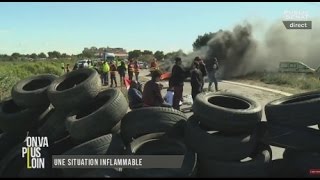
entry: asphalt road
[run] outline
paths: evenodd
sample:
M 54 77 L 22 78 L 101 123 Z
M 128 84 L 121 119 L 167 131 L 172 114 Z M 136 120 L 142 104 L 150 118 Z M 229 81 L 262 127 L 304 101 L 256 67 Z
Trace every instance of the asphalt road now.
M 263 107 L 269 102 L 276 99 L 283 97 L 284 96 L 279 94 L 268 92 L 263 90 L 255 89 L 251 88 L 227 83 L 219 82 L 218 85 L 221 92 L 226 92 L 236 94 L 238 94 L 254 100 L 261 104 L 262 108 Z M 273 159 L 281 159 L 284 151 L 284 149 L 282 148 L 275 147 L 271 146 L 272 148 L 272 153 Z M 185 82 L 184 87 L 183 96 L 191 95 L 191 87 L 190 82 Z M 141 82 L 144 83 L 148 80 L 151 78 L 145 76 L 150 73 L 144 69 L 141 73 Z M 190 105 L 182 105 L 180 110 L 186 110 L 185 114 L 189 117 L 193 114 L 192 112 L 188 111 L 191 107 Z M 166 89 L 165 88 L 168 87 L 168 83 L 169 82 L 165 81 L 160 82 L 164 85 L 164 88 L 162 91 L 163 97 L 166 93 Z M 263 114 L 262 121 L 266 121 L 265 115 L 264 111 Z M 205 84 L 204 88 L 208 88 L 208 83 L 205 83 Z

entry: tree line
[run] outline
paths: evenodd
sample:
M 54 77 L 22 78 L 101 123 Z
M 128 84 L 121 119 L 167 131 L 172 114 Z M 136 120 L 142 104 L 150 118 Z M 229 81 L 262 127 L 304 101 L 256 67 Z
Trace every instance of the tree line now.
M 70 55 L 66 53 L 62 53 L 58 51 L 51 51 L 46 53 L 42 52 L 38 54 L 34 53 L 28 54 L 21 54 L 16 52 L 11 54 L 11 55 L 4 54 L 0 54 L 0 60 L 21 60 L 25 59 L 34 60 L 39 59 L 72 58 L 101 58 L 101 54 L 98 53 L 100 52 L 104 52 L 104 48 L 97 48 L 93 46 L 94 47 L 88 48 L 84 48 L 84 50 L 79 54 L 74 55 Z M 166 59 L 177 56 L 185 56 L 188 55 L 181 50 L 176 51 L 167 53 L 166 54 L 162 51 L 158 50 L 154 52 L 150 50 L 137 50 L 137 49 L 128 52 L 128 58 L 130 59 L 134 58 L 140 61 L 150 61 L 155 58 L 160 61 Z M 193 46 L 193 50 L 195 51 L 206 45 L 210 39 L 211 39 L 218 33 L 214 33 L 210 32 L 208 33 L 203 34 L 205 35 L 199 35 L 192 45 Z

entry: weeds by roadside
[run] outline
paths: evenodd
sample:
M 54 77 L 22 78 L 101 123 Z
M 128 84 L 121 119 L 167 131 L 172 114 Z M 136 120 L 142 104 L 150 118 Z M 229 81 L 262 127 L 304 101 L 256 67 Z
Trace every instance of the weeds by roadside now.
M 242 79 L 258 81 L 262 82 L 266 84 L 271 84 L 286 87 L 309 91 L 313 90 L 320 89 L 320 82 L 319 78 L 312 74 L 292 73 L 266 72 L 264 73 L 255 73 L 249 74 L 245 76 L 237 78 L 238 79 Z
M 0 62 L 0 101 L 10 96 L 11 89 L 14 85 L 16 83 L 20 80 L 28 77 L 40 74 L 54 74 L 59 76 L 63 74 L 63 72 L 61 68 L 61 62 L 70 63 L 74 64 L 70 61 L 56 60 L 58 61 L 33 61 L 35 62 L 22 61 L 12 62 L 8 61 L 4 62 Z

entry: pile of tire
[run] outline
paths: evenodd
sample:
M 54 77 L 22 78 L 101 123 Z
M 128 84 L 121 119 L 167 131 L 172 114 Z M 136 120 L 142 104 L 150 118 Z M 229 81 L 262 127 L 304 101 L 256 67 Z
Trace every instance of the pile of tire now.
M 30 176 L 43 177 L 74 175 L 80 175 L 87 171 L 81 171 L 82 173 L 73 174 L 72 171 L 51 168 L 51 155 L 71 154 L 78 155 L 84 154 L 86 155 L 107 154 L 117 152 L 121 155 L 124 148 L 122 141 L 119 134 L 121 120 L 128 111 L 128 104 L 125 97 L 120 90 L 112 89 L 102 90 L 100 77 L 96 71 L 88 68 L 84 68 L 71 72 L 59 77 L 49 74 L 33 76 L 20 81 L 12 88 L 11 94 L 11 98 L 0 103 L 0 128 L 3 132 L 0 136 L 0 161 L 0 177 L 26 177 Z M 43 148 L 42 153 L 46 160 L 46 170 L 26 170 L 26 160 L 21 157 L 21 148 L 27 145 L 24 141 L 27 136 L 36 136 L 47 137 L 49 142 L 49 148 Z M 106 172 L 100 172 L 100 175 L 117 176 L 115 172 L 110 170 Z
M 185 131 L 185 141 L 188 147 L 193 150 L 198 154 L 198 159 L 199 163 L 198 172 L 198 177 L 267 177 L 270 163 L 272 159 L 272 155 L 270 146 L 259 142 L 259 126 L 262 116 L 262 107 L 256 102 L 250 99 L 238 95 L 226 93 L 202 93 L 197 96 L 192 107 L 194 114 L 188 119 Z
M 0 136 L 0 177 L 124 177 L 183 177 L 196 176 L 197 158 L 196 153 L 187 148 L 183 140 L 184 133 L 187 117 L 179 111 L 168 108 L 156 107 L 144 108 L 128 112 L 128 102 L 120 90 L 114 89 L 102 90 L 99 76 L 95 70 L 84 68 L 66 74 L 60 77 L 49 75 L 39 75 L 27 78 L 17 83 L 12 89 L 12 98 L 0 103 L 0 128 L 3 132 Z M 75 169 L 71 168 L 57 169 L 51 168 L 52 162 L 52 155 L 135 155 L 133 154 L 146 155 L 184 155 L 184 160 L 181 168 L 175 169 L 162 168 L 158 169 L 139 169 L 101 168 Z M 21 157 L 23 147 L 27 146 L 24 140 L 28 136 L 48 137 L 49 147 L 41 150 L 42 157 L 45 158 L 45 169 L 26 169 L 26 159 Z
M 183 138 L 187 117 L 181 112 L 171 108 L 157 107 L 147 107 L 145 108 L 137 109 L 127 113 L 121 122 L 120 133 L 125 145 L 127 146 L 126 154 L 131 155 L 183 155 L 184 159 L 181 168 L 174 169 L 166 168 L 144 169 L 139 169 L 131 168 L 123 169 L 123 175 L 126 177 L 192 177 L 196 175 L 197 161 L 197 154 L 186 146 Z
M 320 168 L 320 131 L 313 127 L 318 125 L 320 122 L 320 91 L 313 91 L 311 92 L 303 93 L 281 98 L 270 102 L 265 107 L 265 111 L 267 122 L 262 125 L 263 133 L 262 141 L 267 144 L 285 149 L 283 155 L 283 159 L 278 159 L 277 162 L 279 172 L 288 172 L 282 176 L 303 177 L 314 177 L 319 176 L 319 172 L 317 172 Z

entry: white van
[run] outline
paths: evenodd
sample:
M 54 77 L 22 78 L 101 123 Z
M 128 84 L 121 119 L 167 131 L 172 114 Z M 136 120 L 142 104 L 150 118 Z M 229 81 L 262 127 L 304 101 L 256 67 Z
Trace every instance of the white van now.
M 115 59 L 115 54 L 113 53 L 105 53 L 104 56 L 104 60 L 108 62 L 114 61 Z
M 301 62 L 280 62 L 279 68 L 279 72 L 283 72 L 296 73 L 306 73 L 311 74 L 315 73 L 315 69 L 312 68 Z

